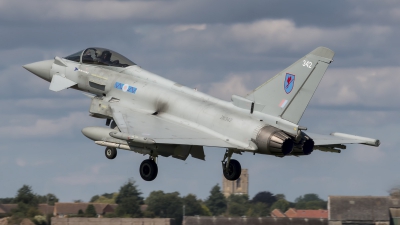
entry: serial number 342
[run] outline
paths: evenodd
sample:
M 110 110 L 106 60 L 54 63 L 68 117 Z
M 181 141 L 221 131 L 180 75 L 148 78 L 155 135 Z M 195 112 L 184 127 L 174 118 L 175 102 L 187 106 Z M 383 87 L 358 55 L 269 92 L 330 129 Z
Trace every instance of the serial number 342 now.
M 310 61 L 303 60 L 303 65 L 302 66 L 310 68 L 312 68 L 312 62 Z

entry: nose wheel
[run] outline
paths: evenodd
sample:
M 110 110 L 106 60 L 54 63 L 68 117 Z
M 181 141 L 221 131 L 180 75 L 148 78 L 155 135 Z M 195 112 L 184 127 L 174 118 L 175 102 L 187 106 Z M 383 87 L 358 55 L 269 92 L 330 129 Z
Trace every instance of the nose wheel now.
M 154 160 L 151 158 L 146 160 L 145 160 L 141 163 L 139 171 L 141 176 L 143 180 L 147 181 L 151 181 L 155 179 L 157 177 L 158 171 L 158 167 Z
M 105 156 L 109 159 L 114 159 L 117 155 L 117 150 L 116 148 L 108 147 L 105 149 Z
M 238 179 L 240 177 L 241 173 L 241 167 L 240 163 L 236 160 L 235 159 L 231 159 L 232 153 L 233 155 L 233 150 L 229 150 L 231 149 L 227 150 L 224 156 L 222 163 L 223 174 L 226 179 L 229 180 L 233 181 Z

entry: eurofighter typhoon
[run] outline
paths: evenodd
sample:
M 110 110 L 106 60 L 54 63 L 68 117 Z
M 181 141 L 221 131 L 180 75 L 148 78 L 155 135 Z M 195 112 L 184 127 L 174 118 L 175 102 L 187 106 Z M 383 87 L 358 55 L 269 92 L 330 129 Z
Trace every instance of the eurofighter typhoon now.
M 339 153 L 346 148 L 345 144 L 362 144 L 376 147 L 380 144 L 379 140 L 342 133 L 332 133 L 328 135 L 322 135 L 306 132 L 307 128 L 298 124 L 306 108 L 334 55 L 333 51 L 324 47 L 318 47 L 288 67 L 244 97 L 233 94 L 229 102 L 218 99 L 152 73 L 143 69 L 127 58 L 109 49 L 92 47 L 63 58 L 57 57 L 52 60 L 41 61 L 23 66 L 27 70 L 50 83 L 49 89 L 56 92 L 69 88 L 91 93 L 90 116 L 106 120 L 106 127 L 87 127 L 82 130 L 83 134 L 97 144 L 105 147 L 105 156 L 109 159 L 114 159 L 117 155 L 117 148 L 150 156 L 141 163 L 139 171 L 142 178 L 147 181 L 155 180 L 158 172 L 157 160 L 159 156 L 170 157 L 185 160 L 190 155 L 195 158 L 205 160 L 204 146 L 220 147 L 226 149 L 222 162 L 222 171 L 227 180 L 237 180 L 241 173 L 241 164 L 236 160 L 231 158 L 233 153 L 238 154 L 245 152 L 277 156 L 277 157 L 310 155 L 314 150 Z

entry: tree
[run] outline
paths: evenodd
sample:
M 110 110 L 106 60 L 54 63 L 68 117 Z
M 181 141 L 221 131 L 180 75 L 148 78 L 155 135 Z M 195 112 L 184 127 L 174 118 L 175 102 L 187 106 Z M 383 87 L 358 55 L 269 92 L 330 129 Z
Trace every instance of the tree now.
M 306 194 L 303 196 L 299 196 L 299 197 L 295 199 L 295 203 L 301 202 L 318 201 L 322 201 L 324 200 L 320 199 L 318 195 L 313 193 L 309 193 L 311 194 Z
M 274 196 L 271 192 L 265 191 L 264 191 L 256 194 L 251 201 L 251 203 L 264 203 L 269 206 L 270 206 L 278 200 L 275 195 Z
M 143 199 L 141 196 L 142 193 L 138 190 L 134 180 L 130 179 L 120 188 L 119 193 L 119 195 L 117 196 L 115 201 L 118 205 L 116 209 L 116 213 L 118 216 L 131 217 L 141 217 L 140 204 L 143 204 Z
M 396 186 L 389 190 L 389 194 L 392 198 L 396 198 L 399 199 L 400 197 L 400 186 Z
M 167 218 L 175 218 L 175 220 L 177 224 L 181 224 L 182 220 L 183 201 L 180 197 L 178 192 L 169 193 L 165 193 L 162 191 L 152 191 L 146 201 L 145 201 L 148 206 L 147 211 L 154 213 L 155 218 L 156 217 Z
M 316 210 L 319 209 L 327 209 L 327 202 L 325 201 L 310 201 L 306 203 L 305 208 L 306 209 Z
M 12 204 L 14 202 L 14 198 L 0 198 L 0 204 Z
M 284 199 L 286 199 L 286 196 L 283 194 L 276 194 L 275 196 L 277 200 Z
M 78 217 L 83 217 L 84 215 L 84 213 L 82 209 L 79 209 L 78 212 Z
M 33 220 L 32 220 L 35 225 L 45 225 L 47 224 L 46 217 L 41 215 L 38 215 L 34 217 Z
M 235 195 L 233 194 L 229 196 L 228 201 L 228 211 L 229 215 L 234 216 L 244 216 L 248 210 L 248 203 L 249 205 L 248 199 L 248 195 Z
M 97 213 L 93 204 L 89 204 L 86 209 L 85 212 L 85 216 L 88 217 L 97 217 Z M 79 215 L 79 210 L 78 213 Z
M 96 195 L 92 197 L 89 202 L 93 203 L 97 201 L 100 197 L 99 195 Z
M 270 210 L 267 204 L 262 202 L 258 202 L 256 203 L 250 204 L 250 206 L 247 212 L 246 211 L 246 216 L 251 217 L 264 217 L 270 214 Z
M 132 196 L 121 200 L 116 209 L 116 215 L 120 217 L 128 217 L 137 218 L 142 216 L 139 203 L 141 201 L 134 196 Z
M 206 216 L 212 216 L 212 214 L 208 207 L 203 203 L 201 203 L 202 211 L 201 215 Z
M 319 198 L 320 197 L 316 194 L 310 193 L 311 194 L 306 194 L 303 196 L 299 196 L 295 201 L 295 208 L 298 209 L 326 209 L 327 207 L 327 202 Z
M 111 199 L 113 198 L 115 193 L 105 193 L 100 196 L 102 196 L 106 198 Z
M 46 204 L 53 205 L 60 200 L 54 195 L 55 194 L 49 193 L 46 195 L 42 195 L 44 196 L 38 195 L 37 196 L 39 205 L 40 204 Z
M 185 216 L 190 216 L 201 215 L 203 214 L 203 210 L 200 202 L 196 198 L 196 196 L 192 194 L 188 194 L 188 195 L 182 198 L 183 204 L 184 206 L 185 204 Z
M 17 192 L 17 194 L 15 198 L 15 202 L 18 203 L 19 203 L 28 204 L 26 205 L 37 207 L 38 203 L 38 200 L 36 196 L 32 191 L 32 190 L 31 186 L 25 185 L 23 185 Z
M 137 188 L 137 185 L 135 185 L 135 181 L 133 179 L 129 179 L 124 185 L 120 187 L 119 194 L 116 198 L 116 203 L 119 204 L 121 203 L 123 199 L 128 198 L 134 196 L 140 201 L 139 204 L 143 204 L 143 197 L 141 197 L 141 193 L 142 194 Z
M 98 196 L 100 195 L 96 195 L 91 198 L 90 202 L 96 203 L 100 203 L 115 204 L 116 202 L 116 198 L 118 197 L 118 193 L 105 193 L 105 194 Z
M 283 199 L 280 199 L 274 203 L 271 207 L 270 209 L 271 211 L 275 209 L 279 209 L 281 212 L 285 212 L 289 209 L 290 205 L 290 204 L 287 200 Z
M 225 211 L 226 213 L 227 205 L 227 201 L 225 197 L 222 193 L 219 185 L 217 184 L 211 189 L 210 194 L 210 195 L 205 202 L 206 205 L 210 211 L 211 211 L 212 215 L 217 216 L 223 214 Z
M 24 218 L 32 218 L 37 215 L 38 215 L 42 214 L 38 211 L 38 199 L 36 195 L 32 192 L 32 188 L 31 187 L 27 185 L 23 185 L 17 192 L 15 199 L 14 197 L 14 202 L 17 203 L 17 208 L 16 208 L 12 210 L 12 214 L 11 223 L 14 224 L 19 224 L 22 220 Z

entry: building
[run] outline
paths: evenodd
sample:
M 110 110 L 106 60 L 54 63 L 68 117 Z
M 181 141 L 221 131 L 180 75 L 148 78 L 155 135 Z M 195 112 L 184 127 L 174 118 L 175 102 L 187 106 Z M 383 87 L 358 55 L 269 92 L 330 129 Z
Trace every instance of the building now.
M 309 219 L 301 218 L 286 218 L 288 217 L 283 218 L 261 217 L 214 217 L 192 216 L 188 216 L 183 220 L 183 225 L 328 225 L 327 219 L 317 219 L 313 218 Z
M 101 217 L 106 214 L 109 213 L 113 213 L 114 211 L 115 204 L 97 203 L 55 203 L 53 214 L 54 216 L 63 217 L 67 217 L 71 215 L 77 215 L 79 211 L 85 212 L 85 211 L 89 205 L 93 205 L 98 216 Z
M 278 209 L 274 209 L 271 213 L 271 217 L 276 218 L 284 218 L 287 216 Z
M 6 215 L 10 214 L 13 209 L 17 208 L 18 205 L 16 204 L 0 204 L 0 215 Z
M 11 213 L 14 208 L 15 210 L 18 206 L 18 204 L 0 204 L 0 215 L 7 215 Z M 38 209 L 43 215 L 52 214 L 54 210 L 54 206 L 53 206 L 46 204 L 39 204 L 38 207 Z
M 245 194 L 248 195 L 249 179 L 248 170 L 246 169 L 242 169 L 241 176 L 235 181 L 231 181 L 227 180 L 223 175 L 222 190 L 222 191 L 225 196 L 225 197 L 229 197 L 232 194 L 237 194 L 241 195 Z
M 400 225 L 400 208 L 390 208 L 390 214 L 391 220 L 391 224 L 396 225 Z
M 52 218 L 51 219 L 51 224 L 54 225 L 176 225 L 175 220 L 176 219 L 168 218 L 60 218 L 54 217 Z
M 271 217 L 280 218 L 307 218 L 324 219 L 328 219 L 328 210 L 318 209 L 320 210 L 304 210 L 300 209 L 290 208 L 284 213 L 283 213 L 278 209 L 274 209 L 271 213 Z
M 38 206 L 38 210 L 44 215 L 53 214 L 54 210 L 54 206 L 46 204 L 39 204 Z
M 317 210 L 304 210 L 300 209 L 290 208 L 285 213 L 285 215 L 289 218 L 315 218 L 324 219 L 328 219 L 328 210 L 319 209 Z
M 373 196 L 328 196 L 328 209 L 329 213 L 328 217 L 329 225 L 361 224 L 366 225 L 382 225 L 399 224 L 400 210 L 400 200 L 392 197 L 386 196 L 377 197 Z

